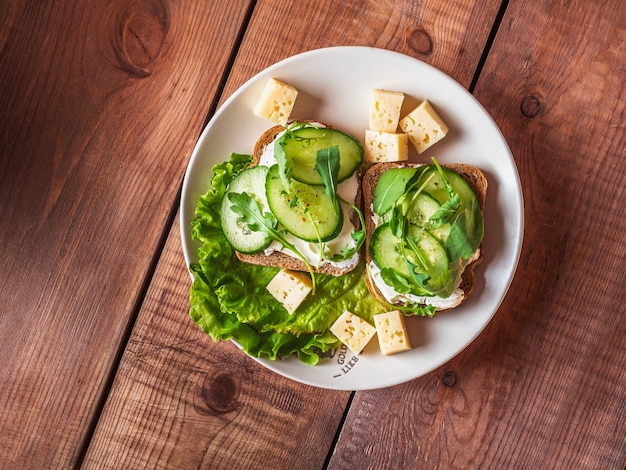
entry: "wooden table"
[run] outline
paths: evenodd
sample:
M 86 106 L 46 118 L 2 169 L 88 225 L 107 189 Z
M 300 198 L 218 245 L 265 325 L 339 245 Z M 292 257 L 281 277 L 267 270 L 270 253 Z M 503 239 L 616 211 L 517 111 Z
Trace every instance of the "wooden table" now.
M 0 468 L 217 468 L 352 469 L 409 468 L 622 469 L 626 460 L 626 148 L 626 9 L 623 1 L 589 2 L 576 0 L 340 1 L 186 1 L 148 0 L 99 2 L 0 0 L 0 358 Z M 399 386 L 371 391 L 331 391 L 300 384 L 265 369 L 229 343 L 213 343 L 188 316 L 189 275 L 182 254 L 177 214 L 182 178 L 201 129 L 220 104 L 251 76 L 277 61 L 303 51 L 337 45 L 365 45 L 398 51 L 433 65 L 467 87 L 493 117 L 508 142 L 520 174 L 525 200 L 525 237 L 519 266 L 507 297 L 484 332 L 462 353 L 430 374 Z

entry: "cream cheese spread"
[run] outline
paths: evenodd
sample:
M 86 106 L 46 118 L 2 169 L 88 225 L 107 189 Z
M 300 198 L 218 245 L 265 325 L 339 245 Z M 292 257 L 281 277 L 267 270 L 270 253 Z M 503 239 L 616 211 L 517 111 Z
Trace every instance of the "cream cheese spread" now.
M 411 294 L 401 294 L 383 281 L 380 270 L 372 260 L 367 267 L 370 278 L 387 301 L 392 304 L 399 303 L 413 303 L 433 305 L 437 309 L 447 309 L 455 307 L 461 303 L 464 297 L 464 293 L 462 289 L 456 288 L 449 297 L 443 298 L 436 296 L 418 296 Z

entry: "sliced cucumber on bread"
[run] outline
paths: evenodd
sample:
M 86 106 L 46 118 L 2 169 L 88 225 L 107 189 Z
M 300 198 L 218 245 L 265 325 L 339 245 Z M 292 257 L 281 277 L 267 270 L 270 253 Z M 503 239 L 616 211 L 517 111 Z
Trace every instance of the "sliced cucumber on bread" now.
M 358 140 L 349 135 L 318 123 L 294 123 L 286 127 L 274 126 L 260 136 L 254 148 L 252 166 L 231 182 L 223 201 L 221 219 L 224 232 L 239 259 L 245 262 L 300 271 L 309 271 L 309 265 L 313 266 L 313 271 L 333 275 L 342 275 L 355 268 L 361 258 L 359 250 L 342 264 L 335 259 L 355 242 L 346 223 L 351 224 L 352 231 L 362 229 L 359 215 L 338 197 L 337 185 L 353 177 L 357 180 L 354 201 L 360 207 L 360 167 L 363 161 L 363 149 Z M 291 253 L 276 249 L 276 243 L 270 246 L 271 251 L 266 250 L 273 240 L 261 233 L 254 233 L 233 210 L 230 194 L 239 191 L 250 192 L 250 196 L 262 211 L 270 212 L 277 222 L 275 229 L 285 236 L 293 237 L 309 247 L 297 246 L 317 254 L 307 258 L 310 265 Z M 328 181 L 316 166 L 319 152 L 331 148 L 339 153 L 337 173 L 332 175 L 335 184 L 334 191 L 329 194 Z M 281 155 L 286 172 L 281 174 L 280 164 L 266 163 L 270 154 L 276 162 L 276 146 L 280 146 Z
M 269 170 L 266 181 L 266 192 L 269 205 L 272 211 L 282 226 L 289 232 L 300 239 L 311 242 L 328 241 L 336 237 L 341 230 L 343 221 L 342 212 L 326 194 L 323 186 L 319 186 L 302 183 L 298 181 L 292 181 L 289 190 L 286 189 L 279 174 L 278 165 L 274 165 Z
M 254 166 L 244 170 L 230 183 L 222 201 L 220 213 L 220 222 L 226 238 L 233 248 L 242 253 L 258 253 L 268 246 L 271 241 L 265 232 L 251 230 L 246 222 L 241 221 L 241 215 L 233 210 L 232 194 L 247 194 L 260 209 L 261 213 L 269 212 L 270 208 L 266 195 L 266 182 L 269 168 L 261 166 Z
M 480 169 L 468 164 L 430 165 L 401 162 L 375 164 L 365 172 L 362 183 L 367 236 L 366 247 L 366 262 L 371 264 L 381 274 L 374 279 L 372 270 L 368 268 L 368 287 L 377 298 L 386 298 L 376 283 L 384 279 L 386 293 L 391 288 L 396 293 L 409 294 L 407 298 L 425 298 L 424 304 L 428 305 L 428 298 L 447 298 L 458 286 L 463 292 L 461 302 L 473 291 L 475 283 L 474 268 L 482 259 L 483 249 L 482 237 L 484 232 L 483 212 L 488 181 Z M 411 302 L 394 300 L 392 304 L 404 307 Z
M 300 182 L 312 185 L 323 185 L 323 181 L 316 168 L 316 155 L 319 150 L 326 149 L 337 145 L 340 153 L 340 164 L 338 176 L 339 183 L 350 177 L 363 162 L 363 148 L 357 139 L 345 133 L 330 127 L 313 127 L 309 124 L 302 122 L 302 126 L 288 132 L 280 139 L 276 141 L 276 145 L 281 145 L 287 161 L 287 166 L 291 168 L 290 176 Z

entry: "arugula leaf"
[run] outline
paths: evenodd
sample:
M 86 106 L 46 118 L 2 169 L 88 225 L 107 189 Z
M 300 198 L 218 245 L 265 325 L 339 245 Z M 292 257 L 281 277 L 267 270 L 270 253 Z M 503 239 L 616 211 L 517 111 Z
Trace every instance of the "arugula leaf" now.
M 382 174 L 379 179 L 375 189 L 373 200 L 373 211 L 380 216 L 385 214 L 392 209 L 398 200 L 406 190 L 407 183 L 418 171 L 406 168 L 392 168 Z
M 311 275 L 313 284 L 312 293 L 315 294 L 315 274 L 312 267 L 309 262 L 293 244 L 286 240 L 282 233 L 275 228 L 277 225 L 277 218 L 270 212 L 262 212 L 256 200 L 246 193 L 239 193 L 229 192 L 227 196 L 232 204 L 231 210 L 239 215 L 238 222 L 245 223 L 251 231 L 266 232 L 268 238 L 277 241 L 294 252 L 306 265 Z
M 247 193 L 238 193 L 230 192 L 227 197 L 233 205 L 231 207 L 232 211 L 239 215 L 238 222 L 244 222 L 251 231 L 267 233 L 267 238 L 271 238 L 270 234 L 274 231 L 277 224 L 277 218 L 270 212 L 266 212 L 262 213 L 257 201 Z
M 287 125 L 284 132 L 274 143 L 274 155 L 277 161 L 280 176 L 284 186 L 287 190 L 291 192 L 291 184 L 290 184 L 292 168 L 288 163 L 288 160 L 283 146 L 285 145 L 286 139 L 295 138 L 301 141 L 308 140 L 294 135 L 294 132 L 302 128 L 307 127 L 308 123 L 295 121 Z
M 394 288 L 395 291 L 401 294 L 407 294 L 412 292 L 413 287 L 409 280 L 404 276 L 400 274 L 395 270 L 391 268 L 387 267 L 383 267 L 380 271 L 381 277 L 385 283 Z
M 461 204 L 461 199 L 458 193 L 454 193 L 437 211 L 431 215 L 428 221 L 428 226 L 430 230 L 435 229 L 451 221 L 455 216 Z
M 425 291 L 416 291 L 415 286 L 394 270 L 390 268 L 383 268 L 381 271 L 381 276 L 386 283 L 399 293 L 403 294 L 412 293 L 419 296 L 429 296 L 430 294 Z M 406 315 L 433 317 L 436 311 L 436 307 L 429 304 L 421 304 L 417 302 L 408 302 L 403 305 L 393 304 L 389 304 L 383 297 L 377 296 L 378 301 L 384 305 L 389 309 L 400 310 Z
M 451 270 L 443 270 L 432 265 L 428 260 L 423 251 L 418 244 L 418 240 L 407 234 L 403 248 L 403 254 L 407 263 L 413 284 L 414 288 L 412 292 L 417 295 L 422 295 L 448 297 L 455 288 L 454 282 L 455 278 L 450 276 Z
M 357 214 L 360 221 L 361 229 L 352 232 L 351 236 L 355 242 L 354 247 L 350 248 L 346 246 L 341 254 L 336 254 L 330 258 L 331 261 L 338 262 L 352 258 L 360 249 L 366 238 L 365 220 L 362 211 L 356 206 L 340 197 L 341 201 L 350 206 Z
M 459 269 L 451 267 L 447 270 L 441 271 L 438 276 L 430 279 L 428 283 L 429 289 L 433 294 L 443 298 L 446 298 L 450 296 L 457 286 L 457 282 L 459 274 Z
M 274 156 L 276 159 L 278 165 L 280 178 L 284 186 L 287 190 L 290 190 L 290 169 L 287 164 L 287 158 L 283 147 L 284 141 L 284 135 L 279 139 L 274 142 Z
M 484 234 L 484 226 L 482 213 L 476 200 L 471 198 L 467 203 L 465 209 L 457 218 L 454 222 L 451 227 L 450 233 L 446 241 L 446 246 L 451 260 L 465 259 L 469 259 L 479 246 Z
M 326 194 L 332 201 L 337 213 L 341 209 L 337 197 L 338 176 L 340 163 L 340 154 L 339 147 L 336 145 L 328 148 L 318 150 L 316 157 L 316 168 L 324 185 Z
M 420 182 L 425 170 L 416 173 L 407 184 L 407 188 L 404 193 L 400 197 L 393 208 L 390 223 L 393 235 L 401 239 L 406 235 L 409 222 L 407 215 L 411 209 L 416 200 L 418 195 L 422 192 L 434 176 L 434 174 L 432 174 L 422 182 L 419 187 L 415 188 Z
M 393 207 L 391 211 L 391 217 L 389 221 L 389 225 L 394 236 L 399 239 L 402 239 L 407 230 L 407 224 L 408 222 L 405 216 L 408 209 L 408 203 L 406 193 L 402 194 Z
M 341 211 L 340 200 L 351 207 L 358 215 L 361 223 L 361 230 L 354 231 L 351 235 L 356 244 L 350 249 L 347 245 L 341 254 L 336 254 L 330 257 L 331 261 L 337 262 L 349 259 L 360 249 L 366 237 L 365 228 L 365 221 L 361 210 L 357 208 L 354 204 L 341 198 L 337 193 L 338 181 L 338 176 L 340 164 L 340 155 L 339 146 L 332 146 L 327 148 L 318 150 L 316 156 L 316 168 L 324 184 L 326 194 L 333 202 L 334 207 L 337 212 Z
M 448 193 L 450 198 L 454 198 L 452 197 L 457 194 L 454 190 L 449 182 L 445 173 L 443 169 L 440 165 L 436 159 L 436 158 L 432 157 L 432 160 L 441 178 Z

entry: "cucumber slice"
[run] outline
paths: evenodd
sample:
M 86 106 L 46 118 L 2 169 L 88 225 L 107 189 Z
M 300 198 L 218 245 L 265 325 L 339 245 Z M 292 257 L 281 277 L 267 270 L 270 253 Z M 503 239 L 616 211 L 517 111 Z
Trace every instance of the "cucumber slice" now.
M 432 235 L 427 231 L 415 225 L 411 225 L 409 229 L 409 235 L 414 239 L 419 250 L 426 262 L 426 266 L 420 267 L 422 263 L 417 258 L 409 260 L 417 266 L 416 271 L 431 275 L 431 277 L 449 270 L 450 267 L 449 260 L 445 247 Z
M 461 199 L 461 204 L 459 212 L 463 210 L 470 199 L 476 200 L 476 196 L 470 186 L 461 175 L 449 169 L 443 168 L 445 174 L 454 191 L 458 193 Z M 430 169 L 426 171 L 422 177 L 424 180 L 429 177 L 434 173 L 435 174 L 423 190 L 428 193 L 441 204 L 445 203 L 449 198 L 446 188 L 434 164 Z
M 393 234 L 389 224 L 385 223 L 375 229 L 370 238 L 370 253 L 373 260 L 380 269 L 387 268 L 391 268 L 399 274 L 408 278 L 410 275 L 407 264 L 403 257 L 401 249 L 401 241 Z
M 306 241 L 316 242 L 321 241 L 328 241 L 336 237 L 341 231 L 343 223 L 343 212 L 338 202 L 336 207 L 326 193 L 324 187 L 305 184 L 295 180 L 291 181 L 291 192 L 286 190 L 280 177 L 278 165 L 274 165 L 269 169 L 265 186 L 269 206 L 281 225 L 289 232 L 295 236 Z
M 429 233 L 438 240 L 441 244 L 445 246 L 446 242 L 451 230 L 451 223 L 447 223 L 442 225 L 435 229 L 429 230 Z
M 312 185 L 323 185 L 323 182 L 315 166 L 316 166 L 317 151 L 335 146 L 339 146 L 340 160 L 338 183 L 350 177 L 363 162 L 363 149 L 359 141 L 350 135 L 334 129 L 322 127 L 303 127 L 293 131 L 289 131 L 276 143 L 282 146 L 287 160 L 287 166 L 291 171 L 290 176 L 300 182 Z
M 428 231 L 428 233 L 436 238 L 438 242 L 444 245 L 451 229 L 451 224 L 449 223 L 444 224 L 434 229 L 428 228 L 427 223 L 430 218 L 441 206 L 441 204 L 427 192 L 421 192 L 416 198 L 407 215 L 407 217 L 410 223 L 418 226 Z
M 370 251 L 372 258 L 379 268 L 391 268 L 397 273 L 406 277 L 411 278 L 408 265 L 402 253 L 401 240 L 394 236 L 389 224 L 383 224 L 374 231 L 370 240 Z M 430 274 L 443 272 L 449 270 L 449 260 L 444 246 L 432 235 L 425 230 L 415 225 L 410 225 L 409 234 L 414 240 L 428 266 L 423 268 L 416 268 L 416 271 Z M 406 251 L 409 261 L 417 266 L 423 265 L 411 252 L 411 249 Z
M 398 200 L 405 191 L 407 182 L 413 177 L 417 170 L 414 168 L 391 168 L 383 173 L 378 180 L 373 197 L 373 211 L 380 216 L 382 216 L 392 209 Z
M 416 197 L 407 214 L 407 217 L 410 223 L 423 227 L 425 226 L 429 219 L 436 211 L 440 209 L 441 205 L 436 199 L 426 192 L 421 192 Z
M 268 171 L 268 167 L 256 166 L 244 170 L 231 182 L 223 197 L 220 213 L 220 221 L 225 237 L 232 247 L 239 252 L 251 254 L 260 252 L 269 245 L 270 241 L 267 232 L 251 231 L 245 223 L 238 221 L 239 215 L 231 210 L 232 203 L 228 197 L 228 193 L 246 193 L 258 203 L 262 212 L 270 212 L 270 207 L 266 197 L 265 184 Z

